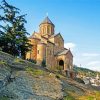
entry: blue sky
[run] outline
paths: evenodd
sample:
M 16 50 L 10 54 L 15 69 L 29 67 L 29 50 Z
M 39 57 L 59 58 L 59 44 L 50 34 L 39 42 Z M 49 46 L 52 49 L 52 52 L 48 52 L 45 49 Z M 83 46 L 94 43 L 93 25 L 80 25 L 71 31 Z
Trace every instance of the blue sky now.
M 55 29 L 56 33 L 60 32 L 64 38 L 65 42 L 65 47 L 70 47 L 73 53 L 74 57 L 74 64 L 91 69 L 100 71 L 100 0 L 6 0 L 10 3 L 21 9 L 21 11 L 23 14 L 27 14 L 26 19 L 27 19 L 27 23 L 26 27 L 28 32 L 31 34 L 35 31 L 38 31 L 38 26 L 41 22 L 46 16 L 46 13 L 50 14 L 49 15 L 49 17 L 55 25 Z M 0 1 L 1 3 L 1 0 Z

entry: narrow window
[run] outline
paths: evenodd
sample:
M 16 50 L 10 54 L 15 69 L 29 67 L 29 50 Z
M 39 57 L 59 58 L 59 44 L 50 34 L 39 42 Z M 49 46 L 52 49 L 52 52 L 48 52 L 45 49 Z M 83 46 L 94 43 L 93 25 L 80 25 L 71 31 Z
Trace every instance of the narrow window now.
M 38 53 L 39 55 L 39 51 L 38 49 Z
M 50 56 L 51 54 L 51 49 L 50 51 Z
M 47 33 L 49 33 L 49 26 L 47 26 Z

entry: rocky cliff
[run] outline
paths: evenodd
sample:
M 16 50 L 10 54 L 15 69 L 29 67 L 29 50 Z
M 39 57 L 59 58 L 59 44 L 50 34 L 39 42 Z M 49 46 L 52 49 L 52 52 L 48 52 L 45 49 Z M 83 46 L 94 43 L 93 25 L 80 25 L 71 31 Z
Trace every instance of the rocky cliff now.
M 79 100 L 86 100 L 84 99 L 78 99 L 81 98 L 83 96 L 90 96 L 91 93 L 94 94 L 94 91 L 91 89 L 82 84 L 80 84 L 59 74 L 60 73 L 51 72 L 51 71 L 41 67 L 32 63 L 18 58 L 14 58 L 14 57 L 8 54 L 4 53 L 0 51 L 0 100 L 72 100 L 76 99 Z

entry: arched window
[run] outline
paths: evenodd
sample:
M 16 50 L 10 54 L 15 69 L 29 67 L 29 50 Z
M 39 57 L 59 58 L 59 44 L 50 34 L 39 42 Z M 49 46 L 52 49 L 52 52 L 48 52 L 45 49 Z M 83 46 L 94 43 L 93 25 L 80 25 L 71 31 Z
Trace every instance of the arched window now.
M 44 27 L 44 32 L 46 35 L 47 31 L 47 27 Z
M 43 28 L 43 35 L 45 32 L 45 28 Z

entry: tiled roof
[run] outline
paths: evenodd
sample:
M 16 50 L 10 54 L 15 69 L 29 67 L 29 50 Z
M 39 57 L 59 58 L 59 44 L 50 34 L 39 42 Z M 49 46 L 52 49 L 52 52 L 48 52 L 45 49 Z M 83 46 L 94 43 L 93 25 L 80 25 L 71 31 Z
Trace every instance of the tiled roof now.
M 69 49 L 65 49 L 64 47 L 64 49 L 57 53 L 56 55 L 58 56 L 66 54 L 69 52 Z
M 59 34 L 54 34 L 50 37 L 48 38 L 53 38 L 57 35 Z
M 41 24 L 49 23 L 50 24 L 54 25 L 51 20 L 47 17 L 46 17 Z
M 37 44 L 41 44 L 48 45 L 42 41 L 41 41 Z
M 29 37 L 29 39 L 34 39 L 41 40 L 41 39 L 34 37 Z
M 49 38 L 51 38 L 55 37 L 59 35 L 63 38 L 61 34 L 59 33 L 55 34 L 54 34 Z
M 50 43 L 54 45 L 56 44 L 48 40 L 49 41 L 46 41 Z

